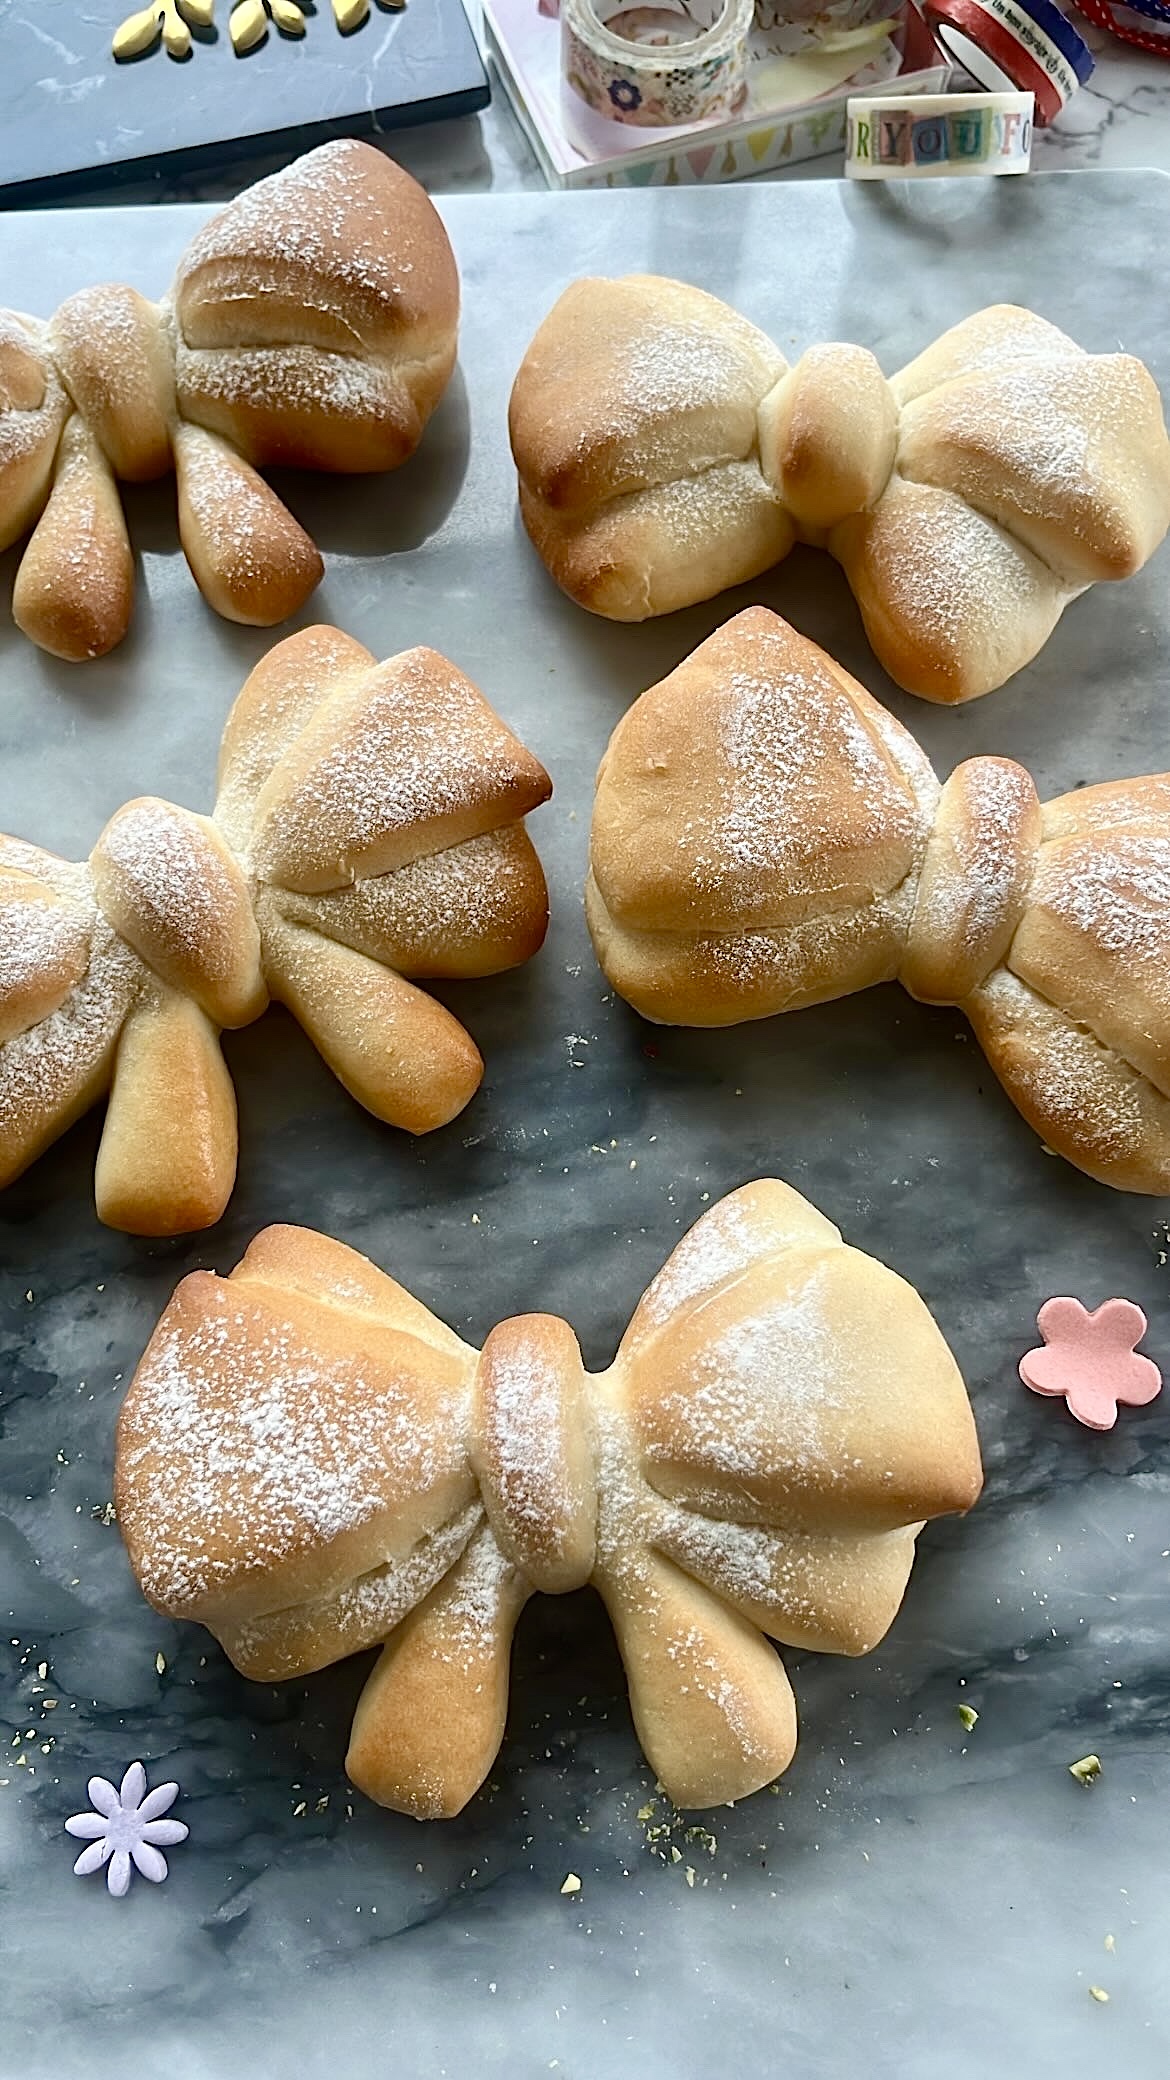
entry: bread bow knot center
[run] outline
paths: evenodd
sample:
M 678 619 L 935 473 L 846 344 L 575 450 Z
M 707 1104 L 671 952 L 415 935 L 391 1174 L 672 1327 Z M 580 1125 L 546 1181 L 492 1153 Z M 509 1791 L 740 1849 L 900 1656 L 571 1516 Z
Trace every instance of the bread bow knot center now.
M 593 1572 L 596 1540 L 597 1490 L 585 1392 L 586 1381 L 577 1340 L 567 1323 L 550 1316 L 533 1315 L 504 1321 L 488 1336 L 478 1366 L 476 1386 L 479 1408 L 478 1440 L 472 1456 L 489 1520 L 500 1550 L 543 1593 L 562 1593 L 584 1586 Z
M 240 868 L 212 821 L 156 797 L 142 797 L 127 804 L 112 817 L 101 834 L 90 860 L 97 903 L 112 926 L 164 984 L 193 999 L 216 1025 L 232 1028 L 247 1024 L 265 1008 L 267 995 L 260 968 L 260 940 L 246 881 Z

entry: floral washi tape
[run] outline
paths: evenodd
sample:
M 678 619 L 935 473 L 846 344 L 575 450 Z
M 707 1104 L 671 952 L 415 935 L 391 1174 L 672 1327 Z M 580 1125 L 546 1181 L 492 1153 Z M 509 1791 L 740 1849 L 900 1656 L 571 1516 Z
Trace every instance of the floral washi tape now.
M 1029 169 L 1033 127 L 1033 97 L 1030 92 L 854 97 L 847 102 L 846 175 L 858 179 L 881 179 L 973 173 L 978 175 L 1020 173 Z
M 707 27 L 671 4 L 618 8 L 603 21 L 596 0 L 561 0 L 561 59 L 566 94 L 611 120 L 630 125 L 669 128 L 732 113 L 744 96 L 749 35 L 754 21 L 754 0 L 706 0 L 712 18 Z

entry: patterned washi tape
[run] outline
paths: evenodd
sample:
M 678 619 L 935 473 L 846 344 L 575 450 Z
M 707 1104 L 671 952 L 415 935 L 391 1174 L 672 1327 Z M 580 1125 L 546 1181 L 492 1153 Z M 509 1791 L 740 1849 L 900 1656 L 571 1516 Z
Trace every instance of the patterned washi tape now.
M 732 113 L 745 92 L 748 39 L 754 20 L 754 0 L 710 0 L 711 23 L 705 28 L 677 9 L 657 4 L 622 9 L 616 0 L 606 22 L 599 14 L 596 0 L 561 0 L 561 58 L 564 83 L 584 104 L 612 121 L 643 127 L 671 127 Z
M 990 175 L 1026 172 L 1029 168 L 1034 113 L 1032 93 L 992 93 L 851 97 L 847 104 L 846 175 L 860 180 L 964 174 Z
M 1081 36 L 1052 0 L 926 0 L 922 12 L 945 50 L 984 86 L 994 91 L 1006 85 L 1035 95 L 1035 123 L 1040 128 L 1052 123 L 1094 70 L 1094 59 Z

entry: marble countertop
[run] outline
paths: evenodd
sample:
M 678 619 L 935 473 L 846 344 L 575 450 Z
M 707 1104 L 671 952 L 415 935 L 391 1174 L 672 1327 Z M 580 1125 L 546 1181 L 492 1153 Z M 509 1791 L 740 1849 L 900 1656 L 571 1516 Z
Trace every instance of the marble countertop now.
M 1036 134 L 1032 162 L 1035 171 L 1087 167 L 1170 168 L 1170 63 L 1130 48 L 1077 16 L 1075 23 L 1097 59 L 1092 80 L 1051 128 Z M 393 132 L 387 138 L 388 149 L 433 193 L 544 189 L 544 179 L 498 80 L 493 77 L 493 102 L 482 114 Z M 112 184 L 87 190 L 87 202 L 109 204 L 164 200 L 217 199 L 235 194 L 241 186 L 284 163 L 287 153 L 226 164 L 213 174 Z M 828 179 L 841 174 L 840 154 L 805 162 L 783 173 L 760 175 L 758 181 Z M 480 15 L 478 0 L 466 0 L 474 23 Z
M 381 655 L 429 640 L 460 662 L 549 767 L 556 794 L 531 822 L 553 894 L 549 943 L 525 970 L 447 993 L 483 1048 L 489 1074 L 467 1114 L 419 1142 L 379 1128 L 350 1102 L 280 1011 L 226 1040 L 243 1130 L 240 1184 L 218 1228 L 174 1243 L 142 1244 L 98 1227 L 92 1210 L 93 1114 L 0 1197 L 0 2075 L 75 2080 L 545 2080 L 754 2080 L 775 2070 L 796 2080 L 1049 2080 L 1166 2080 L 1170 2059 L 1166 1875 L 1170 1394 L 1097 1435 L 1022 1388 L 1015 1368 L 1049 1294 L 1133 1297 L 1151 1323 L 1145 1348 L 1170 1371 L 1167 1205 L 1100 1188 L 1049 1155 L 999 1091 L 962 1019 L 887 989 L 722 1033 L 646 1028 L 603 986 L 579 903 L 594 770 L 623 705 L 754 595 L 830 647 L 919 737 L 942 772 L 980 751 L 1019 756 L 1044 794 L 1165 764 L 1168 548 L 1137 577 L 1074 602 L 1036 662 L 1000 693 L 955 712 L 902 696 L 878 670 L 837 567 L 801 550 L 753 586 L 639 628 L 595 621 L 556 594 L 520 532 L 504 431 L 507 390 L 536 316 L 575 272 L 688 268 L 786 342 L 866 337 L 894 367 L 980 301 L 1030 296 L 1092 348 L 1124 339 L 1170 388 L 1170 352 L 1158 279 L 1167 183 L 1121 174 L 909 185 L 897 204 L 858 184 L 499 198 L 443 201 L 465 286 L 459 372 L 412 462 L 392 480 L 297 479 L 294 500 L 329 566 L 304 618 L 335 620 Z M 970 1518 L 929 1525 L 902 1613 L 870 1657 L 790 1656 L 803 1729 L 796 1762 L 775 1789 L 713 1814 L 674 1814 L 637 1751 L 613 1636 L 592 1594 L 533 1602 L 518 1632 L 507 1740 L 487 1787 L 455 1822 L 421 1824 L 378 1810 L 347 1787 L 341 1757 L 366 1657 L 300 1683 L 245 1683 L 204 1632 L 157 1616 L 137 1592 L 110 1509 L 113 1424 L 127 1379 L 178 1276 L 199 1263 L 227 1270 L 267 1221 L 297 1219 L 360 1247 L 474 1343 L 505 1315 L 542 1308 L 572 1321 L 590 1366 L 607 1364 L 640 1293 L 684 1228 L 735 1184 L 780 1173 L 925 1295 L 970 1381 L 988 1484 Z M 115 805 L 145 790 L 205 808 L 227 705 L 271 635 L 218 621 L 200 602 L 177 549 L 171 484 L 132 497 L 143 601 L 127 643 L 90 668 L 37 654 L 0 614 L 0 825 L 80 858 Z M 81 211 L 0 218 L 0 276 L 25 307 L 46 311 L 82 280 L 118 277 L 156 293 L 195 227 L 196 211 Z M 63 1818 L 135 1758 L 183 1787 L 170 1882 L 111 1901 L 98 1878 L 75 1879 Z M 1094 1750 L 1104 1771 L 1084 1789 L 1068 1766 Z

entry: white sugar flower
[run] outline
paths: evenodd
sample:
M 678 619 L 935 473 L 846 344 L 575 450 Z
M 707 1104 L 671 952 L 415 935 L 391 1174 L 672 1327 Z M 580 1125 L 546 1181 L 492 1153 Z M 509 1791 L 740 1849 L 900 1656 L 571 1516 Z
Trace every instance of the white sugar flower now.
M 133 1865 L 146 1879 L 158 1884 L 168 1876 L 168 1865 L 159 1845 L 173 1846 L 187 1839 L 189 1830 L 183 1822 L 164 1817 L 180 1791 L 177 1783 L 162 1784 L 148 1794 L 144 1765 L 137 1761 L 128 1768 L 118 1789 L 97 1775 L 89 1780 L 87 1791 L 94 1810 L 65 1819 L 64 1826 L 69 1835 L 89 1842 L 74 1864 L 75 1875 L 89 1875 L 108 1863 L 107 1883 L 110 1894 L 123 1897 L 129 1889 Z

